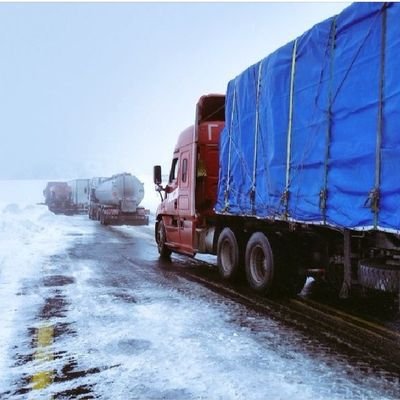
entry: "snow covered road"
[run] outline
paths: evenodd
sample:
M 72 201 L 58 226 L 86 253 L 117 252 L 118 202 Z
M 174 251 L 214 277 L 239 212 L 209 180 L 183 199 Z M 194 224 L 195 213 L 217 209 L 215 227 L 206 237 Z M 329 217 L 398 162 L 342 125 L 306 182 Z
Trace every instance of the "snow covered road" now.
M 92 398 L 105 399 L 169 399 L 173 400 L 216 399 L 396 399 L 400 394 L 398 377 L 375 374 L 366 366 L 355 365 L 298 332 L 283 327 L 279 321 L 266 318 L 193 282 L 188 281 L 173 273 L 167 264 L 160 261 L 153 240 L 152 227 L 104 227 L 84 216 L 55 216 L 42 206 L 5 205 L 1 211 L 0 228 L 0 300 L 2 315 L 0 334 L 0 399 Z M 185 265 L 181 258 L 175 258 L 172 263 Z

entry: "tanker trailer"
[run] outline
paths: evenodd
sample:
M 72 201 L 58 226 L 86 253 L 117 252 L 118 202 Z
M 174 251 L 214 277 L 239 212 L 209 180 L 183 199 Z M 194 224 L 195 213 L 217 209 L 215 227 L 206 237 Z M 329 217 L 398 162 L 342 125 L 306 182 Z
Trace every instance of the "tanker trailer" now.
M 148 216 L 149 212 L 139 205 L 144 197 L 144 185 L 134 176 L 129 173 L 121 173 L 101 181 L 92 189 L 91 204 L 91 209 L 88 214 L 94 219 L 98 219 L 104 225 L 148 225 L 149 218 Z
M 71 189 L 66 182 L 56 182 L 48 182 L 46 188 L 42 191 L 45 198 L 45 203 L 50 211 L 56 214 L 64 213 L 65 214 L 69 214 L 73 213 L 74 209 L 72 202 L 71 193 Z

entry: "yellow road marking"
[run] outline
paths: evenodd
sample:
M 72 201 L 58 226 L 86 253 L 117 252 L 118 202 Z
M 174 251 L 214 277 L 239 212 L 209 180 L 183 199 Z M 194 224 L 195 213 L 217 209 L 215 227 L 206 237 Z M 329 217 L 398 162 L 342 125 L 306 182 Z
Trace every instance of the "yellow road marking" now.
M 53 326 L 42 326 L 37 329 L 36 346 L 36 350 L 34 354 L 34 360 L 42 362 L 52 361 L 54 357 L 52 351 L 48 348 L 53 344 L 54 336 L 54 330 Z M 38 390 L 43 389 L 47 387 L 52 383 L 53 379 L 54 372 L 51 370 L 46 370 L 44 371 L 40 371 L 33 375 L 31 379 L 32 387 L 33 390 Z
M 321 306 L 332 313 L 329 315 L 335 314 L 338 316 L 337 319 L 348 320 L 344 322 L 355 324 L 350 320 L 356 321 L 359 323 L 381 332 L 394 338 L 398 340 L 400 339 L 400 334 L 374 322 L 363 319 L 358 317 L 351 314 L 347 314 L 338 309 L 333 308 L 327 305 L 323 305 Z M 312 309 L 316 308 L 321 312 L 318 308 L 322 305 L 311 300 L 306 301 L 315 307 L 312 307 Z M 291 299 L 292 302 L 299 304 L 304 307 L 304 305 L 311 307 L 303 302 L 299 301 L 300 300 Z
M 32 385 L 32 389 L 35 390 L 45 389 L 47 387 L 52 383 L 53 379 L 53 372 L 51 371 L 42 371 L 44 372 L 39 372 L 33 375 L 31 379 Z

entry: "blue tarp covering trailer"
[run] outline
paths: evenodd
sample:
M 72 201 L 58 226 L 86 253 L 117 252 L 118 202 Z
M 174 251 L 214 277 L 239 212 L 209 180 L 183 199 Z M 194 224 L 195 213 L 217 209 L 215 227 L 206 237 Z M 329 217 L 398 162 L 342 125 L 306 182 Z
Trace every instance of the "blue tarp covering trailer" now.
M 355 3 L 341 13 L 318 24 L 295 40 L 287 44 L 246 70 L 230 82 L 227 89 L 225 127 L 220 138 L 220 172 L 216 210 L 218 214 L 252 216 L 263 219 L 282 220 L 330 225 L 335 227 L 368 230 L 373 229 L 400 232 L 400 222 L 400 136 L 400 3 Z

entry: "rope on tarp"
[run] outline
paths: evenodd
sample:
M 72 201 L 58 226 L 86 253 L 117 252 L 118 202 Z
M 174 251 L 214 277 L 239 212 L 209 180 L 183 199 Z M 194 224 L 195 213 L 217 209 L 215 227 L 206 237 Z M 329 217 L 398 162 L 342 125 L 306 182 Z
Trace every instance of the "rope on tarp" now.
M 379 98 L 379 102 L 377 124 L 376 146 L 375 163 L 375 181 L 374 186 L 369 195 L 370 204 L 372 211 L 374 214 L 374 227 L 378 228 L 379 206 L 380 195 L 381 173 L 382 155 L 381 155 L 383 128 L 384 87 L 385 73 L 386 40 L 387 28 L 387 11 L 388 3 L 383 4 L 381 18 L 381 35 L 380 58 L 380 73 L 378 93 Z
M 320 192 L 320 201 L 319 205 L 323 215 L 323 220 L 325 224 L 326 222 L 327 191 L 328 183 L 328 168 L 330 153 L 330 145 L 332 130 L 332 89 L 334 70 L 334 56 L 336 41 L 336 24 L 337 16 L 335 16 L 332 22 L 330 34 L 330 37 L 329 74 L 328 105 L 327 116 L 327 121 L 326 138 L 325 147 L 323 187 Z
M 263 61 L 259 62 L 257 81 L 256 98 L 255 121 L 254 144 L 253 170 L 252 173 L 252 181 L 250 195 L 250 199 L 253 209 L 255 204 L 256 184 L 256 176 L 257 160 L 258 148 L 259 126 L 259 105 L 261 86 L 262 69 Z
M 231 176 L 231 161 L 232 141 L 233 123 L 235 111 L 236 99 L 236 78 L 234 82 L 234 87 L 232 103 L 232 108 L 229 128 L 228 133 L 229 142 L 228 153 L 228 166 L 226 182 L 226 187 L 224 193 L 224 211 L 230 210 L 229 209 L 229 197 Z
M 293 46 L 292 57 L 291 70 L 290 81 L 289 104 L 289 116 L 288 120 L 287 143 L 287 149 L 286 168 L 285 189 L 282 195 L 282 199 L 285 209 L 285 215 L 288 216 L 289 187 L 290 181 L 290 169 L 292 137 L 293 117 L 294 93 L 294 85 L 295 77 L 296 63 L 297 47 L 298 39 L 295 39 Z

